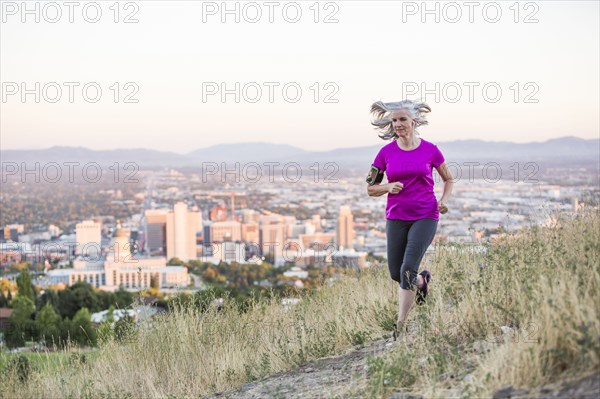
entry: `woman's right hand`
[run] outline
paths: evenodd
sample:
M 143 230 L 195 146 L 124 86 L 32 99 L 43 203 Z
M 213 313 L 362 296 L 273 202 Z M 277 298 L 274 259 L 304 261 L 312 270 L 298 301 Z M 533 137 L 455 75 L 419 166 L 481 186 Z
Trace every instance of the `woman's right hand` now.
M 398 182 L 394 182 L 392 183 L 388 183 L 388 193 L 392 194 L 396 194 L 400 192 L 402 190 L 403 186 L 403 184 Z

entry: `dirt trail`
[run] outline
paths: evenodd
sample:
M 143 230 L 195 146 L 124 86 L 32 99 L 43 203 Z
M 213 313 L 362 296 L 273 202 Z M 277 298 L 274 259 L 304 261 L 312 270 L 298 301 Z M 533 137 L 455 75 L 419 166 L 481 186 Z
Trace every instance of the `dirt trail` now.
M 371 396 L 367 390 L 369 376 L 367 366 L 367 359 L 371 357 L 380 356 L 385 352 L 391 350 L 395 344 L 390 338 L 383 338 L 372 342 L 360 349 L 352 349 L 341 355 L 323 358 L 308 362 L 294 369 L 274 374 L 253 382 L 244 384 L 235 390 L 215 394 L 209 399 L 243 399 L 276 398 L 286 399 L 299 398 L 310 398 L 314 399 L 323 398 L 367 398 Z M 597 372 L 572 381 L 563 381 L 544 387 L 529 390 L 521 389 L 510 386 L 499 387 L 493 395 L 493 399 L 504 399 L 513 398 L 530 399 L 553 398 L 557 399 L 584 398 L 595 399 L 600 397 L 600 374 Z M 405 392 L 395 392 L 390 395 L 390 399 L 423 399 L 422 396 Z M 461 391 L 454 390 L 446 392 L 445 397 L 461 397 Z
M 271 375 L 263 379 L 242 385 L 238 390 L 220 393 L 212 396 L 211 398 L 243 399 L 258 398 L 363 398 L 370 396 L 364 391 L 368 381 L 367 370 L 367 357 L 380 355 L 392 347 L 393 343 L 389 338 L 371 342 L 360 349 L 353 349 L 341 355 L 318 359 L 307 363 L 295 369 Z

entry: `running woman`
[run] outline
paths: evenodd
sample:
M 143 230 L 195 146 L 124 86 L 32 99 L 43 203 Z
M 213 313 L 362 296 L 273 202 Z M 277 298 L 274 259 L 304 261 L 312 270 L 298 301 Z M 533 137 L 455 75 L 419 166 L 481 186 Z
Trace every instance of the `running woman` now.
M 429 270 L 418 271 L 420 263 L 436 232 L 440 213 L 445 214 L 448 210 L 447 202 L 452 192 L 453 179 L 441 152 L 436 145 L 419 137 L 416 127 L 429 124 L 424 115 L 432 110 L 426 103 L 403 100 L 405 101 L 385 103 L 380 101 L 372 104 L 371 113 L 374 117 L 373 125 L 382 132 L 378 137 L 392 141 L 381 148 L 374 160 L 368 179 L 368 195 L 376 197 L 387 194 L 386 223 L 388 266 L 391 278 L 399 284 L 399 313 L 393 336 L 395 341 L 399 332 L 403 331 L 409 312 L 415 302 L 421 304 L 425 302 L 431 277 Z M 433 167 L 437 170 L 444 183 L 443 194 L 438 202 L 434 194 Z M 387 177 L 388 184 L 381 184 L 384 172 Z

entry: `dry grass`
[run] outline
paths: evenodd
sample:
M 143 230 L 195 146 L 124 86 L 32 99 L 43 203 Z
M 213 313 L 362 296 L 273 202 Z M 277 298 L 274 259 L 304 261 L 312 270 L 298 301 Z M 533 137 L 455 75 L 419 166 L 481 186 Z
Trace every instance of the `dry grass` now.
M 278 371 L 286 370 L 309 360 L 335 354 L 380 335 L 391 328 L 395 307 L 390 300 L 393 296 L 393 285 L 384 274 L 371 272 L 358 275 L 345 275 L 336 283 L 304 298 L 299 304 L 290 306 L 287 312 L 274 300 L 263 299 L 253 302 L 249 310 L 244 313 L 239 310 L 235 302 L 226 300 L 221 312 L 210 308 L 205 314 L 190 306 L 180 306 L 172 313 L 154 319 L 151 325 L 142 326 L 133 340 L 123 345 L 112 340 L 103 343 L 93 364 L 83 367 L 79 365 L 61 364 L 51 370 L 40 370 L 31 374 L 27 384 L 21 384 L 14 378 L 8 378 L 0 387 L 0 397 L 42 397 L 50 398 L 81 397 L 130 397 L 137 398 L 160 397 L 197 397 L 232 388 Z
M 600 363 L 600 322 L 597 314 L 600 300 L 600 218 L 596 212 L 576 216 L 560 215 L 551 228 L 533 227 L 520 234 L 505 237 L 488 248 L 487 254 L 470 254 L 466 251 L 450 251 L 441 247 L 430 265 L 436 278 L 433 292 L 427 304 L 412 314 L 412 320 L 421 332 L 418 336 L 407 335 L 391 354 L 374 366 L 375 372 L 386 377 L 371 380 L 371 395 L 381 396 L 392 390 L 409 389 L 431 397 L 463 395 L 479 397 L 491 397 L 495 389 L 508 384 L 525 388 L 535 387 L 558 379 L 598 370 Z M 502 333 L 500 326 L 511 327 L 511 332 Z
M 405 337 L 386 357 L 371 359 L 369 396 L 384 397 L 392 390 L 413 390 L 430 397 L 450 396 L 454 391 L 486 397 L 499 385 L 510 384 L 527 387 L 545 383 L 568 373 L 575 374 L 598 369 L 600 362 L 598 306 L 600 293 L 600 217 L 594 213 L 577 219 L 559 218 L 555 227 L 550 229 L 535 228 L 525 234 L 495 243 L 486 254 L 469 253 L 451 246 L 438 248 L 436 256 L 425 261 L 435 277 L 428 303 L 411 313 L 411 320 L 420 330 L 419 334 Z M 202 314 L 186 305 L 142 327 L 135 338 L 125 344 L 109 341 L 103 344 L 94 360 L 85 364 L 66 362 L 32 372 L 24 384 L 12 375 L 4 375 L 0 388 L 0 398 L 46 398 L 85 397 L 136 398 L 199 397 L 238 386 L 243 383 L 293 367 L 309 360 L 340 353 L 352 346 L 380 337 L 391 329 L 397 310 L 397 289 L 385 270 L 373 270 L 357 275 L 343 275 L 340 281 L 321 289 L 287 311 L 273 300 L 259 299 L 244 313 L 230 300 L 220 312 L 212 310 Z M 514 331 L 497 340 L 501 326 L 510 326 Z

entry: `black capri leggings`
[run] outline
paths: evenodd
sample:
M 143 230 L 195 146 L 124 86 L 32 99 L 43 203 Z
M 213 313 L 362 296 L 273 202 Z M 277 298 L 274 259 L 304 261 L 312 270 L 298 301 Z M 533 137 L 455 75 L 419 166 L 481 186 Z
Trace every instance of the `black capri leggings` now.
M 426 251 L 433 239 L 437 229 L 438 221 L 433 219 L 426 218 L 413 221 L 396 220 L 388 219 L 386 225 L 388 264 L 390 275 L 393 280 L 400 283 L 401 288 L 406 289 L 412 289 L 416 287 L 418 269 L 421 261 Z

